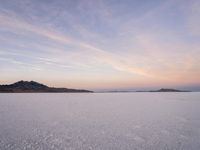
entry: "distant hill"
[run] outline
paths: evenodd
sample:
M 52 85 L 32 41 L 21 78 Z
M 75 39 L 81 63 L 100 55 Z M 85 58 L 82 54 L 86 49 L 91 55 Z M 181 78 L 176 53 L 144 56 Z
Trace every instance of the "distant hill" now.
M 168 89 L 162 88 L 158 90 L 142 91 L 135 91 L 138 92 L 192 92 L 190 91 L 182 90 L 172 89 Z
M 182 90 L 172 89 L 166 89 L 162 88 L 162 89 L 150 91 L 151 92 L 191 92 L 189 91 Z
M 132 90 L 119 90 L 105 91 L 100 91 L 97 93 L 125 93 L 140 92 L 191 92 L 193 91 L 184 90 L 170 89 L 164 88 L 162 88 L 158 90 L 140 90 L 136 91 Z
M 88 92 L 94 92 L 92 91 L 81 89 L 73 89 L 63 88 L 59 88 L 49 87 L 43 84 L 33 81 L 18 81 L 18 82 L 8 85 L 0 85 L 0 93 L 41 93 L 45 92 L 50 93 L 71 93 Z

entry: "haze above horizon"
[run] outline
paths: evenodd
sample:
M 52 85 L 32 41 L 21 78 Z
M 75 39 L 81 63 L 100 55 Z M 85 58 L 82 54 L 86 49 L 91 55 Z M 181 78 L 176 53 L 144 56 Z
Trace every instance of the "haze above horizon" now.
M 135 89 L 171 87 L 174 88 L 200 89 L 200 4 L 199 0 L 138 0 L 50 0 L 0 0 L 0 84 L 12 83 L 19 80 L 33 80 L 53 86 L 62 87 L 93 89 Z

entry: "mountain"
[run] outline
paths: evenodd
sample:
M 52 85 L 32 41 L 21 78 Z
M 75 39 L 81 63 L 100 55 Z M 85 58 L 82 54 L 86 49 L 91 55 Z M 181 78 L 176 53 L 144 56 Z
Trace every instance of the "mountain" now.
M 8 85 L 0 85 L 0 93 L 41 93 L 45 92 L 50 93 L 71 93 L 88 92 L 94 92 L 92 91 L 80 89 L 73 89 L 63 88 L 59 88 L 49 87 L 40 83 L 33 81 L 18 81 L 18 82 Z

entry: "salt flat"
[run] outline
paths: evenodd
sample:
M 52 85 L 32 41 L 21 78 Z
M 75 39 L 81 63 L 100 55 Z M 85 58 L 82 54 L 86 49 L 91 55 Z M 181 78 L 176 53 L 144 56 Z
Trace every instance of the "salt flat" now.
M 0 94 L 0 150 L 20 150 L 24 149 L 31 150 L 93 150 L 132 150 L 136 149 L 143 150 L 170 150 L 174 149 L 181 150 L 195 150 L 200 149 L 200 92 L 181 93 L 97 93 L 63 94 L 45 93 L 41 94 L 37 93 L 29 94 Z

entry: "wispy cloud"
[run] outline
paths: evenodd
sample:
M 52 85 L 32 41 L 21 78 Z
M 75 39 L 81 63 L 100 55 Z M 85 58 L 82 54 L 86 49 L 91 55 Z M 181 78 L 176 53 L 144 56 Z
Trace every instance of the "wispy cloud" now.
M 189 5 L 189 8 L 187 16 L 187 23 L 188 21 L 187 26 L 188 28 L 190 33 L 192 34 L 190 35 L 199 36 L 200 36 L 200 18 L 199 20 L 200 14 L 200 2 L 198 1 L 196 1 L 190 4 L 192 5 Z
M 26 31 L 39 34 L 39 35 L 47 37 L 58 42 L 60 42 L 66 44 L 70 44 L 75 45 L 80 47 L 83 51 L 79 53 L 84 53 L 85 51 L 89 51 L 89 56 L 94 57 L 95 57 L 98 62 L 106 63 L 106 64 L 110 65 L 115 69 L 119 70 L 120 71 L 125 71 L 136 74 L 145 75 L 147 76 L 148 74 L 144 71 L 140 69 L 129 65 L 115 57 L 112 53 L 106 52 L 106 51 L 83 42 L 73 39 L 57 33 L 54 31 L 49 31 L 49 30 L 37 27 L 25 22 L 25 21 L 11 17 L 4 16 L 0 16 L 0 20 L 4 23 L 0 24 L 7 29 L 10 29 L 15 32 L 19 32 L 19 30 Z M 63 54 L 67 54 L 67 53 L 63 51 Z M 61 65 L 59 66 L 63 66 L 65 65 Z
M 0 24 L 1 28 L 6 28 L 4 29 L 10 30 L 18 34 L 22 33 L 25 34 L 24 31 L 27 32 L 31 32 L 33 34 L 37 34 L 41 36 L 43 36 L 47 38 L 61 42 L 66 43 L 66 44 L 71 42 L 70 38 L 66 37 L 61 34 L 53 32 L 55 31 L 47 30 L 44 28 L 39 27 L 26 22 L 20 18 L 18 18 L 15 16 L 10 15 L 8 16 L 4 14 L 0 14 Z

